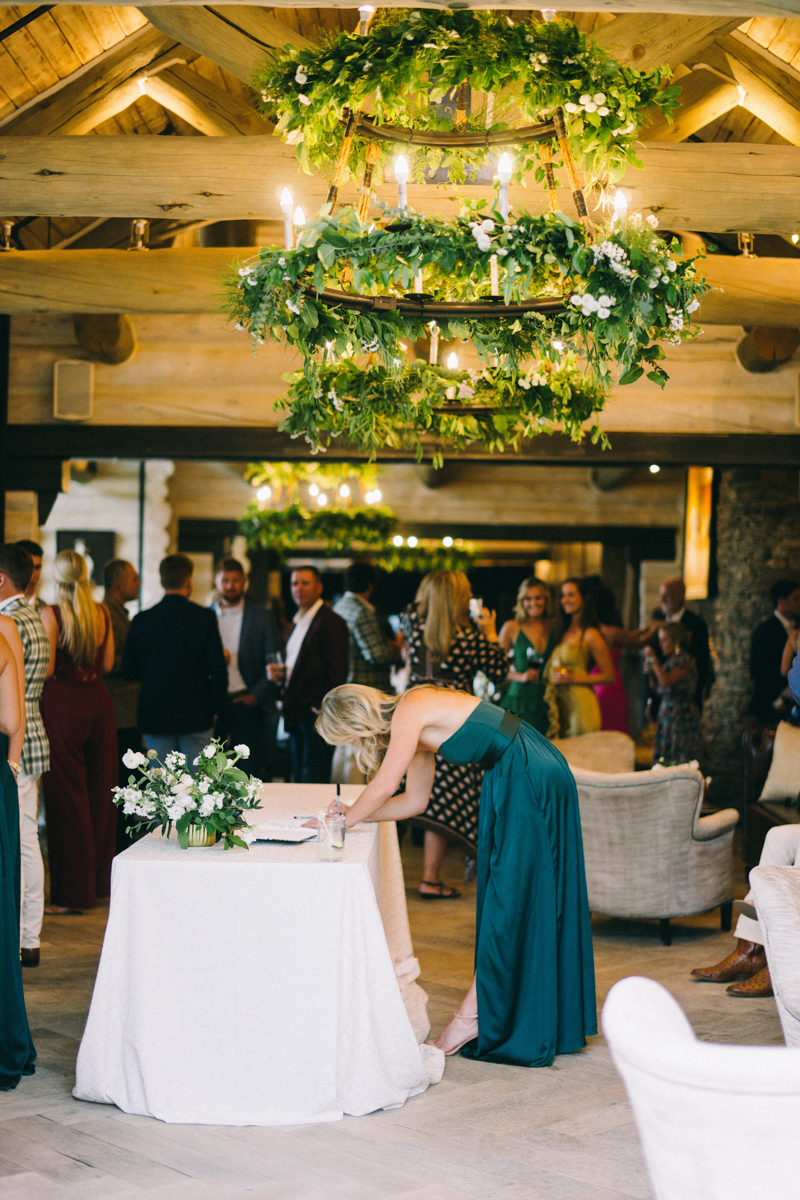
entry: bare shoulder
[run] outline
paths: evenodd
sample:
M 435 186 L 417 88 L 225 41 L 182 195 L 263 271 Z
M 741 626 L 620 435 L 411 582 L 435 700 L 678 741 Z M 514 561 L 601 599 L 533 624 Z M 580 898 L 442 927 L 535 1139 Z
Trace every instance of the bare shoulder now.
M 603 646 L 607 647 L 608 643 L 599 629 L 589 627 L 585 632 L 585 639 L 589 646 L 593 648 L 597 646 Z
M 514 619 L 510 619 L 505 622 L 501 628 L 499 636 L 502 643 L 508 640 L 514 639 L 518 633 L 520 628 L 518 622 Z

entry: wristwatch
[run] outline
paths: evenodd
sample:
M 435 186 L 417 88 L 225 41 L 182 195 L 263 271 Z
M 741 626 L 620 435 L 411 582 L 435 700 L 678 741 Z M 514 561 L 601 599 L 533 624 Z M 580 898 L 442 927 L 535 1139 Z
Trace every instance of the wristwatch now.
M 20 763 L 8 760 L 8 764 L 16 778 L 18 774 L 20 767 Z

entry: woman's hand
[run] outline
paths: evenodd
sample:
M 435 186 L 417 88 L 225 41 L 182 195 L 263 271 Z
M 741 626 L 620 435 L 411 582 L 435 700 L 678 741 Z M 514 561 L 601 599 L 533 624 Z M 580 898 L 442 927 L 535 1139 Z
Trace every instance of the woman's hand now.
M 489 641 L 495 642 L 499 641 L 496 629 L 496 610 L 489 611 L 485 606 L 481 611 L 479 615 L 474 618 L 475 623 L 484 635 Z
M 527 682 L 538 682 L 540 677 L 540 670 L 537 668 L 528 668 L 524 674 L 524 680 Z
M 556 668 L 553 673 L 552 680 L 553 683 L 558 685 L 571 684 L 576 682 L 576 678 L 573 673 L 565 669 Z

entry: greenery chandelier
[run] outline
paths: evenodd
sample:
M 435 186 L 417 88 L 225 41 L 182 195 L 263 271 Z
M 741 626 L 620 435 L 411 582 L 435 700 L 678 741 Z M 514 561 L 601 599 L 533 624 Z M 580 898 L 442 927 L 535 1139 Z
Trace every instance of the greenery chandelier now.
M 326 38 L 318 49 L 272 51 L 254 81 L 263 105 L 304 166 L 333 170 L 327 203 L 312 220 L 295 213 L 296 243 L 291 219 L 292 196 L 281 197 L 286 220 L 285 247 L 267 249 L 230 272 L 225 281 L 226 310 L 256 346 L 271 338 L 296 348 L 303 356 L 303 370 L 288 377 L 287 416 L 280 428 L 323 451 L 336 436 L 373 458 L 382 446 L 409 448 L 440 460 L 445 446 L 499 452 L 536 434 L 560 429 L 579 441 L 589 421 L 592 440 L 606 444 L 597 420 L 612 381 L 631 383 L 643 375 L 663 387 L 662 343 L 695 337 L 690 319 L 707 287 L 679 248 L 655 234 L 656 218 L 626 217 L 623 205 L 597 229 L 587 211 L 575 155 L 589 183 L 608 185 L 629 165 L 640 165 L 632 145 L 645 112 L 654 105 L 669 116 L 679 89 L 662 87 L 670 71 L 636 72 L 619 64 L 566 21 L 521 25 L 494 13 L 381 12 L 373 28 Z M 406 180 L 443 165 L 454 181 L 491 163 L 502 144 L 516 147 L 497 162 L 499 190 L 491 209 L 485 200 L 464 203 L 458 217 L 447 222 L 409 209 Z M 394 161 L 399 202 L 376 223 L 369 220 L 373 183 L 389 147 L 397 148 L 425 144 L 410 168 L 403 155 Z M 507 185 L 533 170 L 549 191 L 550 214 L 510 213 Z M 472 343 L 479 366 L 465 374 L 452 354 L 444 371 L 437 362 L 440 341 Z M 333 213 L 341 183 L 363 167 L 362 196 L 356 208 Z M 561 213 L 555 168 L 565 166 L 579 220 Z M 478 115 L 469 115 L 466 78 L 486 95 Z M 425 361 L 407 354 L 409 340 L 422 345 Z M 438 104 L 448 94 L 455 97 L 454 114 Z M 512 129 L 505 117 L 536 122 Z

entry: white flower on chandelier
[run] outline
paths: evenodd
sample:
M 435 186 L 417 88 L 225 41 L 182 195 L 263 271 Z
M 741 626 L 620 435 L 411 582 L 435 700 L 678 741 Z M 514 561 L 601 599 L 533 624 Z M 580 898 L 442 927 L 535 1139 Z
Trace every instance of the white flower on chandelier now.
M 241 757 L 246 759 L 250 757 L 250 748 L 245 744 L 239 744 L 234 747 L 234 752 Z
M 308 107 L 311 103 L 311 101 L 307 95 L 300 93 L 297 98 L 300 103 Z
M 304 72 L 303 68 L 300 65 L 295 75 L 295 80 L 299 85 L 303 85 L 308 81 L 308 76 Z

